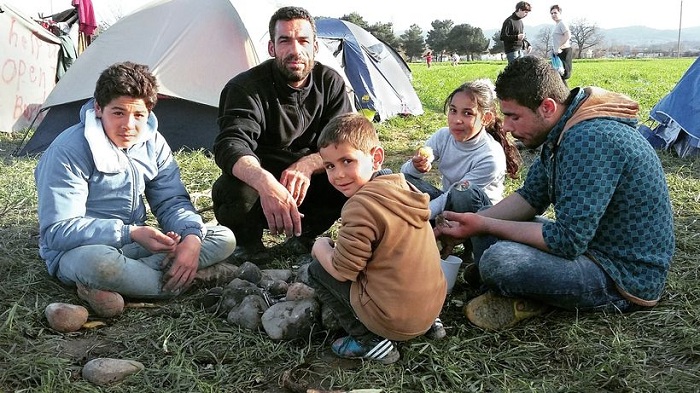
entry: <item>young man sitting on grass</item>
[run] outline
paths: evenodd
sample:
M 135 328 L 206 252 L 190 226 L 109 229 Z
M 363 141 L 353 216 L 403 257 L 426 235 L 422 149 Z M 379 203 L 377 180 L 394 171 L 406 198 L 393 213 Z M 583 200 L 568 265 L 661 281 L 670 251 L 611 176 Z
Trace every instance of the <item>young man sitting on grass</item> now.
M 595 87 L 568 89 L 562 79 L 546 60 L 535 57 L 523 57 L 509 64 L 496 79 L 496 91 L 504 117 L 504 128 L 528 148 L 542 147 L 540 157 L 533 163 L 521 188 L 494 206 L 476 213 L 443 213 L 450 225 L 436 227 L 436 235 L 462 239 L 480 235 L 481 242 L 474 241 L 474 254 L 483 284 L 489 291 L 467 303 L 466 314 L 471 322 L 485 329 L 498 329 L 510 326 L 525 318 L 540 314 L 549 306 L 570 310 L 626 312 L 652 307 L 658 302 L 663 291 L 674 248 L 673 220 L 669 194 L 663 169 L 657 154 L 636 129 L 638 104 L 625 96 Z M 556 220 L 534 219 L 551 205 Z
M 46 262 L 49 273 L 67 285 L 77 287 L 78 296 L 89 304 L 95 313 L 103 317 L 115 317 L 125 309 L 123 296 L 156 299 L 170 298 L 184 292 L 198 276 L 202 279 L 226 272 L 227 264 L 216 264 L 229 256 L 235 248 L 235 238 L 231 230 L 222 226 L 205 226 L 193 206 L 180 177 L 180 172 L 169 146 L 158 130 L 158 122 L 152 111 L 157 101 L 157 80 L 145 65 L 126 62 L 112 65 L 102 72 L 97 82 L 93 98 L 81 107 L 80 122 L 61 133 L 43 154 L 35 170 L 35 177 L 38 193 L 38 211 L 40 230 L 40 255 Z M 147 203 L 163 230 L 146 225 Z
M 426 333 L 439 315 L 446 296 L 446 282 L 441 268 L 439 251 L 429 222 L 429 197 L 408 184 L 402 174 L 392 174 L 390 170 L 380 170 L 385 156 L 372 123 L 361 114 L 345 114 L 331 120 L 324 128 L 318 140 L 319 151 L 330 183 L 348 198 L 341 212 L 341 223 L 336 242 L 327 237 L 318 237 L 312 248 L 313 261 L 308 270 L 320 301 L 332 309 L 348 336 L 337 339 L 332 345 L 333 352 L 340 357 L 371 359 L 386 364 L 396 362 L 400 356 L 392 340 L 405 341 Z

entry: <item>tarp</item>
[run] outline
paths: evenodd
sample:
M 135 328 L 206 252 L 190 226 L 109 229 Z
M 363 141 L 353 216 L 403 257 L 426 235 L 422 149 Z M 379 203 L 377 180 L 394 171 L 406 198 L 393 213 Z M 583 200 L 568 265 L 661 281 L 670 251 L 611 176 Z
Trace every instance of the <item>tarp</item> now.
M 694 156 L 700 154 L 700 57 L 694 62 L 680 79 L 674 88 L 655 105 L 650 112 L 650 118 L 658 124 L 652 129 L 645 125 L 640 126 L 639 130 L 655 148 L 667 150 L 673 148 L 680 157 Z
M 409 67 L 395 50 L 362 28 L 350 22 L 332 18 L 323 18 L 316 21 L 318 39 L 331 50 L 341 64 L 355 92 L 355 107 L 374 120 L 382 121 L 398 115 L 419 115 L 423 113 L 423 107 L 412 85 L 412 80 Z
M 0 131 L 8 132 L 21 130 L 28 127 L 38 112 L 42 104 L 55 86 L 56 70 L 61 41 L 54 35 L 20 11 L 4 3 L 0 3 L 0 41 Z

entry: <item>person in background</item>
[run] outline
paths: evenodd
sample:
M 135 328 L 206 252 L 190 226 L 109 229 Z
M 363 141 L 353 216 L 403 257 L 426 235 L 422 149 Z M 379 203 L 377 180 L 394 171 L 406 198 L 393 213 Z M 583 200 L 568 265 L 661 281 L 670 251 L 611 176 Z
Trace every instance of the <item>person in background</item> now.
M 221 226 L 205 226 L 192 204 L 180 177 L 179 168 L 165 139 L 158 131 L 158 122 L 152 111 L 157 101 L 157 81 L 145 65 L 124 62 L 112 65 L 102 72 L 97 82 L 93 98 L 81 108 L 79 123 L 62 132 L 42 155 L 34 172 L 38 194 L 38 211 L 40 231 L 40 255 L 46 262 L 49 273 L 66 285 L 77 287 L 79 297 L 89 303 L 94 312 L 103 317 L 115 317 L 124 310 L 124 297 L 161 299 L 176 296 L 184 291 L 198 278 L 212 277 L 221 269 L 232 271 L 231 265 L 217 263 L 229 257 L 235 247 L 235 237 L 229 229 Z M 146 225 L 147 203 L 162 229 Z
M 402 174 L 392 174 L 390 170 L 381 168 L 384 158 L 384 152 L 372 123 L 360 114 L 346 114 L 331 120 L 319 137 L 318 144 L 329 181 L 349 199 L 343 208 L 336 242 L 327 237 L 319 237 L 314 244 L 312 251 L 313 260 L 309 268 L 311 281 L 321 302 L 331 309 L 348 335 L 333 341 L 332 350 L 338 357 L 371 359 L 386 364 L 396 362 L 400 356 L 393 341 L 405 341 L 426 333 L 436 321 L 446 297 L 446 281 L 441 268 L 439 251 L 429 222 L 428 196 L 418 191 L 407 182 Z
M 239 244 L 234 254 L 237 260 L 259 262 L 268 255 L 262 241 L 263 230 L 267 227 L 272 235 L 285 234 L 288 238 L 286 249 L 298 253 L 308 253 L 315 237 L 329 228 L 337 219 L 346 198 L 331 186 L 323 172 L 323 166 L 315 144 L 322 128 L 334 117 L 354 110 L 343 78 L 331 68 L 315 62 L 318 45 L 314 20 L 307 10 L 299 7 L 281 7 L 270 18 L 268 52 L 273 58 L 237 75 L 225 85 L 221 93 L 218 122 L 220 130 L 213 147 L 215 160 L 223 174 L 213 183 L 212 194 L 215 215 L 219 223 L 232 229 Z
M 452 66 L 457 66 L 459 63 L 459 59 L 460 61 L 459 55 L 456 53 L 458 52 L 453 52 L 451 60 L 452 60 Z
M 515 5 L 515 12 L 505 19 L 500 30 L 500 38 L 504 45 L 504 49 L 508 63 L 510 63 L 515 59 L 523 56 L 523 41 L 525 38 L 524 27 L 522 19 L 526 17 L 531 10 L 531 6 L 528 2 L 520 1 Z
M 636 129 L 639 105 L 626 96 L 594 87 L 569 89 L 547 60 L 528 55 L 507 65 L 497 78 L 496 89 L 504 119 L 504 128 L 528 147 L 542 146 L 541 155 L 533 163 L 521 188 L 494 206 L 476 213 L 444 213 L 448 225 L 436 227 L 436 235 L 457 238 L 482 236 L 479 247 L 484 251 L 477 263 L 486 293 L 471 300 L 464 309 L 471 323 L 485 329 L 494 330 L 512 326 L 522 320 L 543 313 L 548 307 L 585 311 L 626 312 L 649 308 L 657 304 L 663 292 L 674 249 L 673 215 L 664 172 L 657 154 Z M 553 209 L 555 220 L 540 217 L 550 205 Z
M 505 176 L 515 178 L 519 169 L 520 157 L 519 152 L 502 127 L 502 120 L 499 116 L 493 83 L 487 79 L 479 79 L 463 84 L 454 90 L 445 100 L 444 107 L 447 113 L 447 126 L 436 131 L 426 142 L 425 146 L 418 150 L 400 169 L 408 181 L 430 196 L 430 212 L 432 221 L 445 210 L 460 212 L 474 212 L 498 202 L 503 198 Z M 437 188 L 423 178 L 432 170 L 434 162 L 438 162 L 443 187 Z M 443 249 L 443 257 L 453 250 Z M 431 154 L 426 156 L 422 150 L 427 148 Z M 472 248 L 470 244 L 465 244 L 470 253 Z
M 427 68 L 430 68 L 432 63 L 433 58 L 433 54 L 432 51 L 428 51 L 424 56 L 425 60 L 426 60 Z
M 573 53 L 571 45 L 571 32 L 567 23 L 562 18 L 562 8 L 558 5 L 554 5 L 550 7 L 550 14 L 552 19 L 556 24 L 552 32 L 552 36 L 553 54 L 559 57 L 564 66 L 564 72 L 561 76 L 566 84 L 571 75 L 572 71 L 572 65 Z

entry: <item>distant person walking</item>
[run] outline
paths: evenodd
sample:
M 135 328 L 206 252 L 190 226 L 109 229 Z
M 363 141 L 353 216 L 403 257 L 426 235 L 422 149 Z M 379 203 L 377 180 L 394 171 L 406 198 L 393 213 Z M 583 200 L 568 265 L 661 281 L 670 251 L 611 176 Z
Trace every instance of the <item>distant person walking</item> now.
M 458 54 L 455 52 L 454 52 L 451 59 L 452 61 L 452 66 L 457 66 L 459 62 L 460 58 Z
M 523 42 L 525 39 L 524 27 L 522 19 L 527 16 L 531 9 L 531 5 L 527 2 L 521 1 L 516 4 L 515 12 L 504 20 L 500 33 L 500 38 L 504 45 L 504 49 L 508 63 L 524 55 L 523 50 Z
M 432 51 L 428 51 L 424 56 L 424 57 L 426 61 L 427 67 L 430 68 L 432 63 L 433 57 Z
M 565 83 L 570 78 L 572 70 L 572 62 L 573 54 L 571 46 L 571 32 L 567 23 L 563 20 L 561 15 L 562 11 L 561 7 L 557 5 L 550 6 L 550 14 L 552 19 L 556 24 L 552 34 L 553 54 L 560 58 L 564 66 L 564 72 L 561 76 Z

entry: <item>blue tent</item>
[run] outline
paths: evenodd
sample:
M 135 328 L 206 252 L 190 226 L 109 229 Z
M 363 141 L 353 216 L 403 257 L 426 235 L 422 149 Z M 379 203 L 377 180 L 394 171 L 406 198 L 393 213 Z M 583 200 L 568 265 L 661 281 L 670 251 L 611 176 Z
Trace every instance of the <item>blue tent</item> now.
M 688 69 L 671 92 L 662 98 L 652 109 L 650 113 L 650 118 L 657 123 L 653 129 L 643 125 L 638 129 L 656 149 L 668 150 L 672 147 L 681 158 L 700 154 L 700 57 Z
M 319 42 L 329 48 L 341 65 L 347 76 L 355 95 L 355 107 L 369 118 L 378 121 L 382 121 L 397 115 L 419 115 L 423 113 L 422 105 L 412 85 L 412 79 L 410 70 L 405 62 L 395 50 L 366 31 L 353 23 L 333 18 L 323 18 L 316 21 L 317 34 Z

